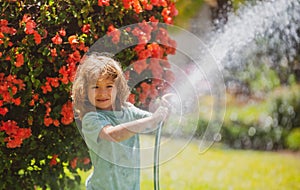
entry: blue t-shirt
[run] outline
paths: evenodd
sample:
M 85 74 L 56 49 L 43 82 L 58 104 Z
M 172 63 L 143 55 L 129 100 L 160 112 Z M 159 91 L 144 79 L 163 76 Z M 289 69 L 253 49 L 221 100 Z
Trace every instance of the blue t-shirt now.
M 150 116 L 150 113 L 137 108 L 128 102 L 128 106 L 123 107 L 121 111 L 109 111 L 99 110 L 85 114 L 82 120 L 82 130 L 87 146 L 88 146 L 91 159 L 94 169 L 86 184 L 88 190 L 136 190 L 140 189 L 140 163 L 139 138 L 138 133 L 129 139 L 121 142 L 112 142 L 99 138 L 99 133 L 104 126 L 110 125 L 115 126 L 119 124 L 128 122 Z

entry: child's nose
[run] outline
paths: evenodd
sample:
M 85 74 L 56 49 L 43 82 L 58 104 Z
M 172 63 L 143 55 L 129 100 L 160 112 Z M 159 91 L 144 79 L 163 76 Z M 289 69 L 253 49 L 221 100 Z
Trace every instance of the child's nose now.
M 110 93 L 108 89 L 102 88 L 98 88 L 98 93 L 105 94 L 106 94 Z

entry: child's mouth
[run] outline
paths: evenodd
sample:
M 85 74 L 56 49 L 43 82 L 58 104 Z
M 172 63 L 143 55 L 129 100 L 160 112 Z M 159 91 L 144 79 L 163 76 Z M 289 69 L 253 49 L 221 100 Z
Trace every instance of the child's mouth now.
M 108 99 L 97 99 L 98 102 L 104 102 L 110 100 Z

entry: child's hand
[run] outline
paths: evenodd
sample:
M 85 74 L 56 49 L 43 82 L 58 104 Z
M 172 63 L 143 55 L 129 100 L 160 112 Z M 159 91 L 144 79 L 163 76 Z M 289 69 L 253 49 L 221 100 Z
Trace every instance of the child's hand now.
M 169 114 L 169 109 L 167 107 L 161 106 L 153 113 L 153 115 L 152 116 L 156 122 L 164 121 L 167 117 Z
M 173 109 L 175 109 L 179 101 L 177 100 L 179 100 L 176 94 L 172 93 L 170 93 L 163 95 L 162 98 L 158 99 L 154 102 L 151 104 L 150 102 L 149 110 L 154 113 L 158 111 L 159 107 L 164 107 L 168 109 L 168 115 L 163 119 L 166 119 L 171 111 L 177 111 Z M 157 111 L 154 111 L 155 110 Z
M 163 96 L 162 97 L 161 105 L 166 107 L 170 109 L 168 110 L 177 111 L 172 109 L 176 109 L 178 103 L 180 102 L 177 95 L 173 93 L 169 93 L 167 94 L 166 94 Z

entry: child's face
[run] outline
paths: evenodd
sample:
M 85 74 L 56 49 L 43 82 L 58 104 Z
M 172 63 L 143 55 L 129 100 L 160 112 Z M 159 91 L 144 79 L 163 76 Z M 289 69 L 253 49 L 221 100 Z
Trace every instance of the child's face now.
M 90 84 L 88 87 L 88 98 L 92 105 L 93 105 L 99 109 L 104 110 L 113 110 L 116 98 L 116 88 L 113 80 L 105 78 L 99 78 L 96 84 Z

